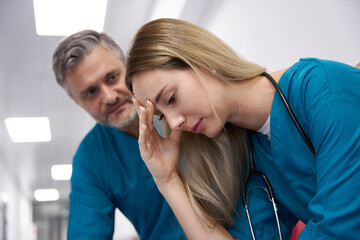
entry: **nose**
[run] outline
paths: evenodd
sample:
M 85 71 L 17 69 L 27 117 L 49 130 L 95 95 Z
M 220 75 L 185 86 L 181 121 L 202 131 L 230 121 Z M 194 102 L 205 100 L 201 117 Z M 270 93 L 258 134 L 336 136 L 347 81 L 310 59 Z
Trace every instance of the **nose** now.
M 183 125 L 184 127 L 185 119 L 183 115 L 175 113 L 171 113 L 166 115 L 165 116 L 165 117 L 169 126 L 172 131 L 177 130 L 182 130 Z
M 110 87 L 104 87 L 102 90 L 102 99 L 103 103 L 107 105 L 111 105 L 115 103 L 117 100 L 117 95 L 115 90 Z

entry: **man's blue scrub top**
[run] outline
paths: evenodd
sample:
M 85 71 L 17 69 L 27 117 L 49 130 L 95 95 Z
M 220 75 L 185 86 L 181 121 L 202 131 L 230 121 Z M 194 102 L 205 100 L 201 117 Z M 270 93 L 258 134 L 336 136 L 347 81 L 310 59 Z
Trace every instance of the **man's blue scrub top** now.
M 186 237 L 171 209 L 158 190 L 149 171 L 140 156 L 137 139 L 114 128 L 96 124 L 80 145 L 74 157 L 73 164 L 73 172 L 71 180 L 70 209 L 68 227 L 68 240 L 93 239 L 112 239 L 114 228 L 114 211 L 117 207 L 131 222 L 142 240 L 182 240 Z

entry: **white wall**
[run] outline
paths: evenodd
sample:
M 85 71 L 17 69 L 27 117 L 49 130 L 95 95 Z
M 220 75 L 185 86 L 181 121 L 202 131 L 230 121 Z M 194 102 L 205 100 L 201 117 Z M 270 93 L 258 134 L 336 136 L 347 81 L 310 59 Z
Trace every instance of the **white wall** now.
M 241 55 L 247 59 L 266 67 L 271 71 L 287 67 L 302 57 L 315 57 L 339 61 L 354 65 L 360 61 L 360 0 L 225 0 L 211 20 L 205 27 L 217 35 L 232 47 Z
M 32 240 L 35 233 L 32 232 L 32 210 L 31 201 L 28 197 L 19 187 L 18 183 L 18 179 L 15 179 L 11 172 L 6 169 L 3 164 L 1 164 L 0 175 L 0 195 L 3 201 L 6 202 L 6 219 L 7 223 L 6 234 L 8 240 Z
M 33 240 L 37 232 L 33 232 L 34 227 L 32 221 L 32 203 L 29 177 L 32 171 L 30 171 L 30 159 L 27 158 L 28 151 L 24 147 L 24 153 L 18 153 L 10 154 L 6 150 L 11 143 L 9 141 L 5 142 L 0 142 L 0 199 L 6 203 L 6 235 L 8 240 Z M 0 124 L 0 135 L 5 136 L 9 136 L 5 128 L 5 124 Z M 0 100 L 0 119 L 4 120 L 5 118 L 1 110 L 5 108 L 4 104 Z M 0 82 L 0 97 L 6 90 L 6 86 Z M 25 160 L 23 162 L 28 164 L 20 164 L 21 160 Z M 0 79 L 1 77 L 1 68 L 0 70 Z

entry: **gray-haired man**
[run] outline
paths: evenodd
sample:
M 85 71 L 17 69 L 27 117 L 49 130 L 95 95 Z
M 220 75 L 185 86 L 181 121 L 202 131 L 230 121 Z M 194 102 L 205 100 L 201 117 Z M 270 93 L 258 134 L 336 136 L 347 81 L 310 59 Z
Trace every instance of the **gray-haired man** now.
M 140 156 L 137 139 L 138 135 L 138 117 L 131 99 L 131 94 L 125 86 L 125 58 L 120 48 L 108 35 L 89 30 L 85 30 L 70 36 L 63 40 L 57 47 L 53 56 L 53 68 L 57 81 L 74 101 L 85 110 L 98 122 L 81 143 L 73 159 L 73 174 L 71 179 L 70 210 L 68 228 L 68 239 L 112 239 L 114 228 L 114 212 L 117 207 L 133 224 L 141 239 L 167 240 L 172 239 L 185 239 L 185 235 L 167 203 L 157 189 L 150 174 Z

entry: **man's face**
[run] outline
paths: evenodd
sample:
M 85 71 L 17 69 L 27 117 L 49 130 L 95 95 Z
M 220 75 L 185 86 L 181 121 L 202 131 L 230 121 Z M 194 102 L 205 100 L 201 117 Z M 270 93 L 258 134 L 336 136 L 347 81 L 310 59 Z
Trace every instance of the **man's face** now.
M 66 75 L 66 82 L 74 101 L 83 108 L 99 123 L 106 126 L 112 126 L 118 128 L 124 128 L 133 122 L 137 115 L 136 110 L 132 102 L 132 93 L 126 88 L 125 81 L 125 67 L 123 62 L 111 51 L 99 45 L 92 52 L 70 70 Z

